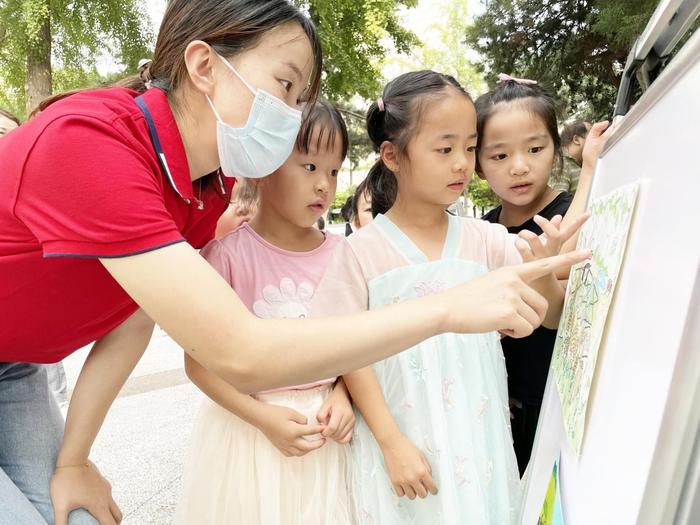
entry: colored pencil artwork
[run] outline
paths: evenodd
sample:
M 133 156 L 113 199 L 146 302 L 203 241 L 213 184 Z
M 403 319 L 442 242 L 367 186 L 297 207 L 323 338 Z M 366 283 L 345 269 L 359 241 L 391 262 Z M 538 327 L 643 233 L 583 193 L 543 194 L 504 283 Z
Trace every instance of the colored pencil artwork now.
M 639 187 L 638 182 L 620 188 L 593 201 L 588 208 L 592 216 L 582 228 L 578 242 L 578 249 L 590 249 L 594 252 L 591 259 L 573 267 L 570 276 L 552 361 L 552 366 L 561 401 L 565 427 L 568 439 L 576 452 L 580 453 L 583 439 L 589 395 L 603 333 L 622 263 Z

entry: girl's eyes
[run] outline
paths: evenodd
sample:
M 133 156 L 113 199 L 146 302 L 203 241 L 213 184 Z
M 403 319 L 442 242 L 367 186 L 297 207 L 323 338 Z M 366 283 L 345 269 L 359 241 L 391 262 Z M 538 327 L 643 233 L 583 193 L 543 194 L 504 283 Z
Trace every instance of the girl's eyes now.
M 452 149 L 451 147 L 444 147 L 446 148 L 441 148 L 437 149 L 438 152 L 443 154 L 447 154 L 451 153 Z
M 285 92 L 286 90 L 288 93 L 292 86 L 292 82 L 287 80 L 284 80 L 280 79 L 279 81 L 285 90 Z
M 311 163 L 307 163 L 302 165 L 308 172 L 314 172 L 317 170 L 317 166 L 315 164 Z M 330 176 L 335 177 L 337 177 L 339 170 L 335 169 L 330 172 Z
M 543 146 L 538 146 L 530 148 L 529 152 L 532 153 L 537 153 L 545 149 L 545 147 Z
M 506 154 L 504 154 L 500 153 L 502 154 L 497 154 L 490 157 L 491 160 L 495 160 L 497 161 L 502 160 L 506 158 Z
M 467 147 L 467 152 L 472 153 L 476 153 L 477 151 L 477 147 L 475 146 L 471 146 Z

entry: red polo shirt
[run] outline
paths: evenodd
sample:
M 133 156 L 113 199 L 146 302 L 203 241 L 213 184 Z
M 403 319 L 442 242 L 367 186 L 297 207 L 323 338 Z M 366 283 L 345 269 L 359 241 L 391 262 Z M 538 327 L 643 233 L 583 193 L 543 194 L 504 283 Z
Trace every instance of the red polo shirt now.
M 192 183 L 182 140 L 164 92 L 153 88 L 141 96 L 152 118 L 168 172 L 160 164 L 146 118 L 134 99 L 138 94 L 120 87 L 79 93 L 52 104 L 37 117 L 0 140 L 0 361 L 56 362 L 78 348 L 96 340 L 123 322 L 138 307 L 99 262 L 98 257 L 125 257 L 185 241 L 197 249 L 213 238 L 216 222 L 227 206 L 233 181 L 216 177 L 202 193 L 203 209 L 196 200 L 200 197 L 199 182 Z

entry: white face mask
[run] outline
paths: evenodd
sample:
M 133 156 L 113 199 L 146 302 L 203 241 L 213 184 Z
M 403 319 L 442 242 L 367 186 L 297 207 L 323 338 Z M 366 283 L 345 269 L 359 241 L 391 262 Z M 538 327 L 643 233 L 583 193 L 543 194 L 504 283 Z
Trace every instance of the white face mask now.
M 265 177 L 279 168 L 291 155 L 301 124 L 302 112 L 290 107 L 282 100 L 262 90 L 253 88 L 227 60 L 217 54 L 223 62 L 243 83 L 255 96 L 246 125 L 241 128 L 235 128 L 223 122 L 210 99 L 206 97 L 217 119 L 217 143 L 221 169 L 226 176 L 231 177 L 258 178 Z

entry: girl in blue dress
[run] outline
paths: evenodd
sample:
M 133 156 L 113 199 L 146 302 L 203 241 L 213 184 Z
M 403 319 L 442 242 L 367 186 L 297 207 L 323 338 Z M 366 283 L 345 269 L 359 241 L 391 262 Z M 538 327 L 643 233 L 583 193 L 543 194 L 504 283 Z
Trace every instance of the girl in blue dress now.
M 360 524 L 480 524 L 503 525 L 515 522 L 519 508 L 519 475 L 511 437 L 505 365 L 498 332 L 464 335 L 449 333 L 431 338 L 395 356 L 343 376 L 359 413 L 353 443 L 353 485 Z M 542 236 L 526 242 L 508 233 L 502 225 L 448 215 L 445 210 L 466 188 L 474 170 L 476 146 L 476 114 L 471 98 L 453 78 L 429 70 L 405 74 L 390 82 L 367 113 L 368 132 L 381 157 L 369 175 L 374 222 L 349 237 L 336 254 L 317 291 L 314 306 L 327 314 L 370 310 L 447 290 L 501 267 L 558 253 L 562 243 L 579 227 L 580 220 L 563 230 L 547 222 Z M 550 303 L 546 318 L 556 318 L 561 312 L 563 290 L 552 273 L 538 281 L 535 287 Z

